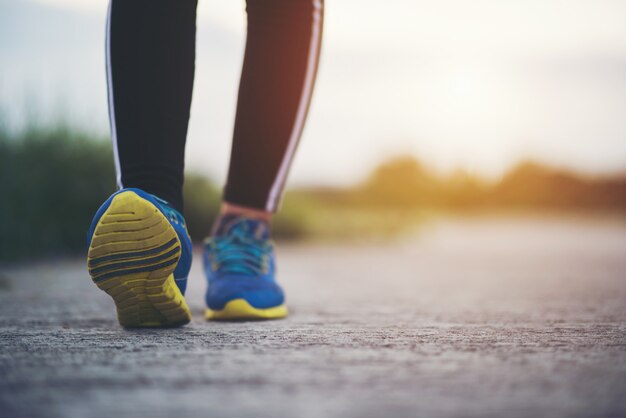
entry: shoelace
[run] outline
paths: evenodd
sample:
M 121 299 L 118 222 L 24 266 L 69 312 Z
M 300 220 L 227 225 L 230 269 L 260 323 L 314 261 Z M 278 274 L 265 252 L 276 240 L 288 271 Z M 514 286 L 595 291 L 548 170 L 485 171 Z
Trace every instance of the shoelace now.
M 213 256 L 211 260 L 215 269 L 222 273 L 236 273 L 255 276 L 263 274 L 267 272 L 267 267 L 268 256 L 271 251 L 271 244 L 264 240 L 261 240 L 251 237 L 244 224 L 238 224 L 233 226 L 226 235 L 214 237 L 208 240 L 206 244 Z

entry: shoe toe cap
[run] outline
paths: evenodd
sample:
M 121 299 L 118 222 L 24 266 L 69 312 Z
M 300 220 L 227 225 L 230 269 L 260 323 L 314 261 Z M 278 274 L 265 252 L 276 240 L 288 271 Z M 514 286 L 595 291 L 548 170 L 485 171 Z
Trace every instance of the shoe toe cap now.
M 284 294 L 281 288 L 276 283 L 268 282 L 258 279 L 232 279 L 222 279 L 211 284 L 207 292 L 206 299 L 207 306 L 211 309 L 216 310 L 221 310 L 230 301 L 236 299 L 244 299 L 253 307 L 259 309 L 264 309 L 278 306 L 284 303 Z

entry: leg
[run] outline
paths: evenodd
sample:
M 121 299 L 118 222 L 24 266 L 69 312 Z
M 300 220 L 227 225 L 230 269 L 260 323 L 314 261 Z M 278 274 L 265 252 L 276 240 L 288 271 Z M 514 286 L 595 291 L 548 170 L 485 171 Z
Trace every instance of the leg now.
M 247 0 L 248 30 L 245 54 L 240 86 L 230 165 L 224 200 L 233 207 L 244 207 L 259 211 L 273 212 L 277 209 L 292 159 L 303 128 L 310 101 L 316 74 L 321 42 L 323 9 L 322 0 Z
M 168 201 L 172 206 L 181 211 L 183 203 L 182 192 L 185 145 L 194 77 L 196 0 L 112 0 L 110 6 L 107 39 L 107 67 L 109 91 L 109 108 L 119 188 L 136 187 Z
M 192 248 L 183 217 L 176 209 L 182 210 L 183 159 L 193 79 L 194 61 L 196 0 L 111 0 L 107 30 L 107 67 L 111 128 L 120 190 L 105 201 L 94 217 L 88 235 L 88 270 L 95 284 L 114 299 L 119 321 L 124 327 L 149 327 L 178 326 L 190 322 L 191 314 L 183 296 L 191 263 Z
M 209 286 L 206 295 L 207 319 L 271 319 L 287 316 L 284 293 L 275 280 L 275 267 L 273 247 L 269 237 L 269 222 L 271 215 L 277 208 L 291 161 L 301 133 L 311 97 L 319 55 L 322 24 L 322 0 L 248 0 L 248 34 L 238 102 L 230 167 L 221 215 L 215 225 L 212 237 L 205 242 L 204 263 Z

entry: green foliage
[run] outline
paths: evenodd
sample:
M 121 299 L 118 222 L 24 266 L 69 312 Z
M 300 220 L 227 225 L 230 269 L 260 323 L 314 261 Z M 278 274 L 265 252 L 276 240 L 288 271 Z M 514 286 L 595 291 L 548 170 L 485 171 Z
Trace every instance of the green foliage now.
M 111 144 L 107 138 L 94 138 L 61 125 L 53 129 L 30 128 L 16 135 L 9 135 L 6 130 L 0 130 L 0 261 L 13 261 L 80 252 L 85 250 L 87 234 L 93 215 L 106 198 L 115 191 L 115 174 Z M 191 236 L 196 240 L 201 240 L 207 235 L 214 218 L 218 211 L 220 195 L 216 187 L 205 178 L 194 174 L 186 177 L 185 192 L 186 217 Z
M 114 191 L 114 171 L 110 141 L 91 139 L 66 127 L 60 126 L 52 130 L 29 129 L 12 138 L 4 131 L 0 133 L 0 260 L 15 260 L 21 258 L 30 258 L 44 254 L 59 254 L 84 249 L 87 231 L 92 217 L 104 198 Z
M 436 211 L 511 209 L 542 210 L 546 209 L 626 212 L 626 177 L 588 178 L 529 162 L 520 164 L 504 176 L 499 182 L 491 183 L 461 170 L 446 178 L 435 174 L 410 157 L 399 157 L 380 165 L 363 184 L 347 189 L 318 189 L 298 190 L 288 193 L 280 211 L 273 221 L 273 237 L 280 239 L 327 238 L 336 239 L 379 239 L 408 231 Z M 31 128 L 17 134 L 9 134 L 0 124 L 0 261 L 11 261 L 85 251 L 87 231 L 94 213 L 106 198 L 115 191 L 115 174 L 110 141 L 106 138 L 95 138 L 61 125 L 53 129 Z M 192 238 L 197 242 L 206 237 L 219 210 L 221 191 L 207 179 L 199 175 L 187 174 L 185 184 L 185 215 Z
M 219 211 L 221 195 L 219 190 L 210 182 L 205 178 L 199 175 L 187 174 L 185 179 L 184 192 L 185 217 L 189 233 L 194 241 L 199 242 L 205 238 L 209 233 L 214 220 Z
M 626 212 L 626 176 L 618 176 L 603 178 L 587 178 L 578 174 L 548 167 L 532 162 L 523 162 L 517 165 L 498 182 L 489 182 L 460 170 L 450 177 L 437 176 L 411 157 L 399 157 L 386 162 L 377 168 L 365 183 L 355 189 L 346 191 L 344 199 L 351 200 L 356 206 L 365 207 L 434 209 L 441 210 L 474 209 L 492 209 L 563 210 L 574 211 L 578 210 L 613 211 Z
M 519 164 L 506 174 L 500 183 L 496 185 L 490 192 L 488 198 L 493 205 L 530 209 L 543 208 L 551 208 L 564 210 L 579 209 L 585 210 L 626 211 L 626 177 L 598 178 L 586 178 L 574 173 L 543 166 L 536 163 L 527 161 Z
M 96 138 L 60 125 L 51 129 L 31 128 L 17 134 L 10 134 L 0 127 L 0 262 L 15 261 L 83 252 L 86 244 L 87 234 L 93 215 L 106 198 L 115 191 L 115 174 L 111 144 L 109 138 Z M 221 192 L 216 186 L 204 177 L 193 173 L 186 175 L 184 191 L 185 199 L 185 215 L 193 241 L 200 242 L 209 234 L 213 222 L 219 211 Z M 277 238 L 292 239 L 301 238 L 310 233 L 303 220 L 310 211 L 309 203 L 297 198 L 287 204 L 273 226 L 274 234 Z
M 279 211 L 272 221 L 272 233 L 275 238 L 286 240 L 295 240 L 310 236 L 312 234 L 315 227 L 313 223 L 319 209 L 316 200 L 306 193 L 296 192 L 290 192 L 286 197 L 282 203 Z
M 357 200 L 365 205 L 385 207 L 411 207 L 417 204 L 436 202 L 440 201 L 439 190 L 439 180 L 431 175 L 415 158 L 402 156 L 386 161 L 377 168 L 359 190 L 355 190 Z

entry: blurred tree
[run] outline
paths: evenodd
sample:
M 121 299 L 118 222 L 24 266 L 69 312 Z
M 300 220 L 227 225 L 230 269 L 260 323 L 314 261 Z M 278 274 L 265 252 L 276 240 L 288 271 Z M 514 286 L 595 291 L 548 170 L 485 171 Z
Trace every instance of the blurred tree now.
M 292 191 L 287 194 L 284 205 L 273 224 L 274 237 L 296 239 L 315 235 L 320 231 L 322 236 L 345 237 L 382 235 L 406 229 L 408 212 L 412 218 L 419 218 L 416 209 L 516 209 L 539 210 L 544 209 L 610 211 L 626 212 L 626 176 L 591 178 L 529 162 L 520 163 L 496 183 L 488 183 L 465 171 L 458 171 L 447 177 L 437 176 L 412 157 L 402 155 L 381 164 L 363 184 L 353 188 L 323 188 Z M 16 134 L 9 133 L 0 120 L 0 261 L 4 262 L 85 251 L 86 236 L 93 214 L 105 199 L 115 191 L 113 158 L 110 141 L 106 138 L 96 138 L 61 125 L 53 129 L 31 128 Z M 187 174 L 185 184 L 185 214 L 190 234 L 197 243 L 209 234 L 213 221 L 219 210 L 221 191 L 207 179 L 197 174 Z
M 1 188 L 0 213 L 0 260 L 13 260 L 33 257 L 43 254 L 57 254 L 84 249 L 87 231 L 94 213 L 105 198 L 115 190 L 113 161 L 110 143 L 104 140 L 92 140 L 85 135 L 61 126 L 51 130 L 31 128 L 11 139 L 6 132 L 0 133 L 0 184 Z
M 200 175 L 188 174 L 185 176 L 184 193 L 185 217 L 190 235 L 195 242 L 200 242 L 209 234 L 212 224 L 219 211 L 221 192 L 209 181 Z
M 413 206 L 426 203 L 431 204 L 439 200 L 440 188 L 438 180 L 433 176 L 413 157 L 401 156 L 392 159 L 380 165 L 362 186 L 358 192 L 362 202 L 379 206 Z

